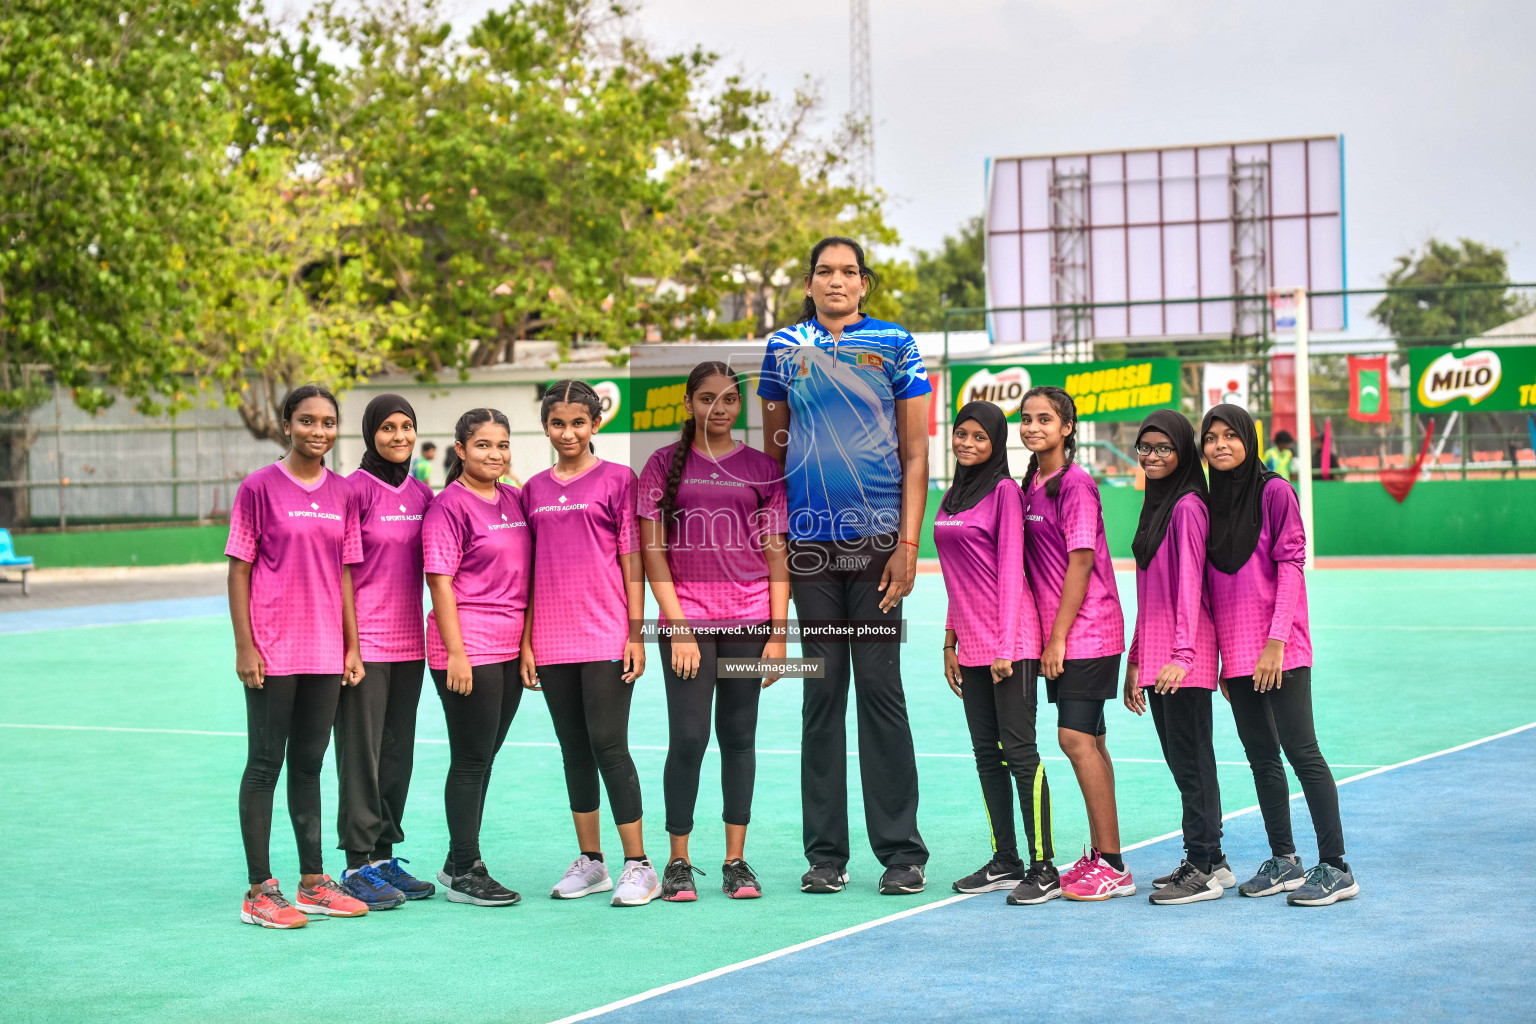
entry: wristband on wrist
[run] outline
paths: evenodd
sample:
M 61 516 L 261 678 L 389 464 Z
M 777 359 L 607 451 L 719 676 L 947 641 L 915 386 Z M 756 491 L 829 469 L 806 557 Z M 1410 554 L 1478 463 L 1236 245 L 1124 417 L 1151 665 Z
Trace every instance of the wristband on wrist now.
M 899 543 L 908 544 L 916 548 L 920 547 L 918 543 L 903 539 L 899 539 Z
M 956 645 L 945 645 L 943 649 L 946 650 L 956 650 Z

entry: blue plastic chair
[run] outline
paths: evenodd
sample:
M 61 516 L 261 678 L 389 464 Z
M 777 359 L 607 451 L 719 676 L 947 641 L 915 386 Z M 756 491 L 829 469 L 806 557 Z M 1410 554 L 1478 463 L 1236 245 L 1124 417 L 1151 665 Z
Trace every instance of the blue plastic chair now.
M 0 528 L 0 571 L 12 569 L 20 570 L 23 596 L 29 596 L 28 574 L 34 567 L 33 559 L 29 556 L 18 556 L 15 551 L 12 537 L 9 530 Z M 0 578 L 1 582 L 16 582 L 7 576 Z

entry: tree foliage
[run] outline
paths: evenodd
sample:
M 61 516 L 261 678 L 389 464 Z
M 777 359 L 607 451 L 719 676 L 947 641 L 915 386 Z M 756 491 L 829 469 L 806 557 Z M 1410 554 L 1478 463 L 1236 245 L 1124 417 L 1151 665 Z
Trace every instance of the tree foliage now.
M 915 285 L 903 295 L 902 304 L 909 330 L 943 330 L 945 326 L 943 310 L 946 306 L 980 308 L 986 305 L 984 275 L 984 226 L 982 217 L 978 216 L 963 222 L 956 235 L 946 236 L 936 250 L 918 252 L 914 267 Z M 981 328 L 980 317 L 950 317 L 950 330 Z
M 1530 309 L 1517 295 L 1504 288 L 1460 289 L 1445 286 L 1472 284 L 1501 284 L 1508 281 L 1507 259 L 1504 250 L 1464 238 L 1456 245 L 1432 238 L 1420 249 L 1399 256 L 1385 280 L 1389 287 L 1411 290 L 1389 293 L 1372 309 L 1371 315 L 1402 343 L 1424 342 L 1458 343 L 1526 313 Z

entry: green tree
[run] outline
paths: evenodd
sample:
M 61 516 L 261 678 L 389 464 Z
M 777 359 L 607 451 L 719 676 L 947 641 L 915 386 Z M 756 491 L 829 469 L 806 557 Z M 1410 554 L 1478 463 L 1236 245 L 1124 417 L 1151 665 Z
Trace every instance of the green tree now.
M 1509 281 L 1505 250 L 1463 238 L 1457 246 L 1432 237 L 1423 248 L 1400 255 L 1385 279 L 1388 287 L 1410 289 L 1385 295 L 1370 314 L 1403 344 L 1424 343 L 1455 344 L 1529 312 L 1529 305 L 1513 292 L 1503 288 L 1459 289 L 1445 287 L 1468 284 L 1499 284 Z
M 902 299 L 908 330 L 944 330 L 943 307 L 982 307 L 986 305 L 984 275 L 984 223 L 978 215 L 964 222 L 955 235 L 946 236 L 936 250 L 918 252 L 914 266 L 915 284 Z M 951 317 L 950 329 L 978 329 L 982 326 L 980 317 Z

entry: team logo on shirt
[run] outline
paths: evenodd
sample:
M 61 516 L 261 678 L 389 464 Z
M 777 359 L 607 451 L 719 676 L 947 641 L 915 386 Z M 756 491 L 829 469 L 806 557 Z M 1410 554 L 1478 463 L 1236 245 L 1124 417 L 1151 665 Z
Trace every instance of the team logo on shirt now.
M 965 522 L 962 520 L 949 520 L 945 521 L 935 521 L 934 526 L 964 526 Z
M 808 364 L 808 355 L 802 355 L 799 362 L 797 376 L 802 377 L 809 376 L 810 372 Z
M 562 494 L 556 499 L 560 504 L 541 506 L 534 509 L 532 514 L 543 512 L 564 511 L 584 509 L 588 507 L 587 503 L 565 504 L 568 500 L 566 495 Z
M 319 511 L 321 505 L 312 501 L 308 510 L 301 509 L 297 510 L 291 510 L 287 513 L 290 517 L 307 518 L 319 518 L 339 521 L 343 518 L 340 514 Z
M 857 358 L 857 365 L 862 366 L 867 366 L 879 369 L 883 367 L 883 358 L 881 355 L 872 353 L 860 353 Z
M 418 521 L 424 518 L 422 514 L 409 515 L 407 505 L 401 504 L 398 507 L 401 514 L 397 515 L 392 514 L 388 515 L 382 515 L 379 517 L 381 522 Z
M 500 514 L 501 523 L 487 523 L 487 528 L 491 530 L 510 529 L 525 526 L 525 521 L 509 521 L 507 514 Z

